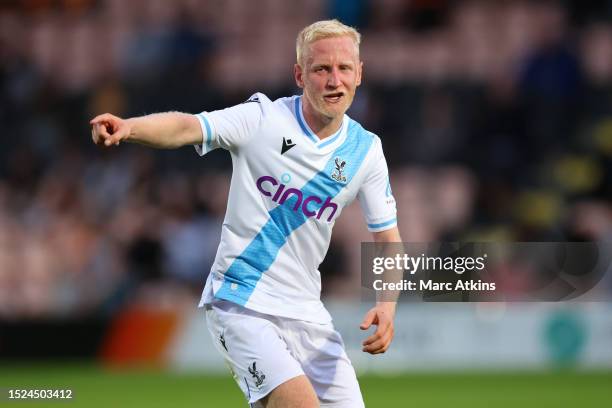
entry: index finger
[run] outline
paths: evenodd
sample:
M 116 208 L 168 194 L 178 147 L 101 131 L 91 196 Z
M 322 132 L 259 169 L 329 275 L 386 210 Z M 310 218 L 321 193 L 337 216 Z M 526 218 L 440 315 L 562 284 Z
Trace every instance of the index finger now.
M 98 115 L 97 116 L 90 120 L 90 124 L 93 125 L 99 123 L 106 122 L 110 122 L 114 117 L 113 115 L 106 113 Z

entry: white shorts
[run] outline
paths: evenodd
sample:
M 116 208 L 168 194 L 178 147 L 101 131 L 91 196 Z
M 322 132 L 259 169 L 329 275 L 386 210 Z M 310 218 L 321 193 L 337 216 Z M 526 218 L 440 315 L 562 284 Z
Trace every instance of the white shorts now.
M 345 352 L 341 337 L 331 323 L 321 324 L 262 314 L 226 301 L 219 301 L 206 306 L 207 324 L 217 350 L 221 353 L 229 367 L 237 383 L 252 407 L 259 407 L 258 401 L 278 386 L 294 377 L 305 375 L 310 381 L 319 399 L 321 407 L 346 408 L 362 408 L 364 404 L 354 369 Z

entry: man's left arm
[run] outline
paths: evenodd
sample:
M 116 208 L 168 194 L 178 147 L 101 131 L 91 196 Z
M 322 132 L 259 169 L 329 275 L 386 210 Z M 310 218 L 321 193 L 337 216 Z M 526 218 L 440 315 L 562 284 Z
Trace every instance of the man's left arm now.
M 394 335 L 394 321 L 397 297 L 395 295 L 392 300 L 378 301 L 374 307 L 367 312 L 360 326 L 361 330 L 366 330 L 373 325 L 377 326 L 376 331 L 370 336 L 364 340 L 362 351 L 374 354 L 385 353 L 390 345 Z M 387 230 L 378 232 L 372 232 L 375 243 L 386 243 L 401 242 L 401 238 L 397 226 Z

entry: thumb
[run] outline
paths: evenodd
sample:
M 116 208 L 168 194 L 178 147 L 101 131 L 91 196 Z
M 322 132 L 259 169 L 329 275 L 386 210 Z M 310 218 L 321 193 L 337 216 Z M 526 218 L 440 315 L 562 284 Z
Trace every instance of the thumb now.
M 360 329 L 363 330 L 367 330 L 373 323 L 375 319 L 376 315 L 376 311 L 373 309 L 369 311 L 368 311 L 360 325 Z

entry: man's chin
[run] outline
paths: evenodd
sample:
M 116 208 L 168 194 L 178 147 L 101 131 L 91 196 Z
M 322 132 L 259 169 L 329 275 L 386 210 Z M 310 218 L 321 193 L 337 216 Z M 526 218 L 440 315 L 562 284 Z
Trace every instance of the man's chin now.
M 325 103 L 324 110 L 323 108 L 324 113 L 328 118 L 333 119 L 344 115 L 344 114 L 348 109 L 348 105 L 347 107 L 345 103 L 341 104 L 333 104 Z

